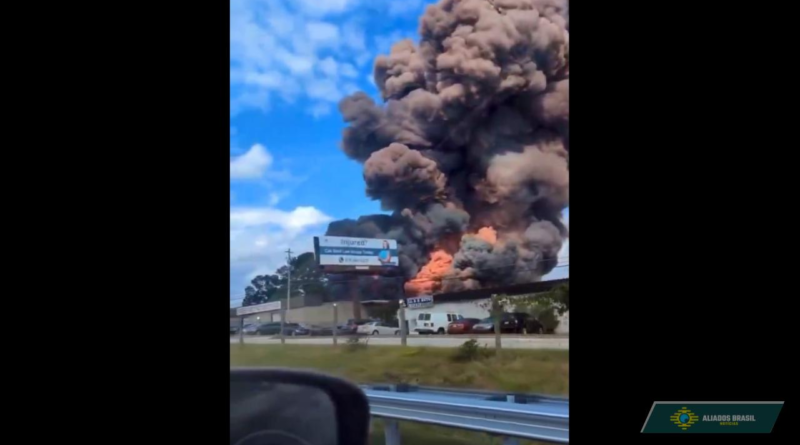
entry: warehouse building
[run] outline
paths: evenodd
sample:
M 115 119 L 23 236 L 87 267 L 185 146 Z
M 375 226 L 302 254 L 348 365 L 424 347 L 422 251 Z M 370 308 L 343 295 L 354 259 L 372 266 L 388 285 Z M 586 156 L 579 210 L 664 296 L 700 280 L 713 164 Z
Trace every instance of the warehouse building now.
M 438 312 L 459 314 L 465 318 L 473 318 L 484 319 L 490 316 L 489 308 L 492 294 L 505 294 L 510 296 L 543 293 L 548 291 L 559 285 L 569 283 L 569 278 L 553 280 L 494 288 L 490 288 L 431 295 L 432 303 L 420 308 L 404 307 L 409 333 L 413 333 L 420 313 Z M 556 334 L 569 334 L 569 312 L 560 317 Z
M 466 318 L 477 318 L 481 319 L 489 317 L 489 302 L 492 294 L 525 295 L 547 292 L 558 285 L 568 283 L 568 278 L 493 288 L 438 294 L 431 296 L 432 304 L 420 308 L 404 307 L 409 333 L 413 334 L 416 321 L 420 313 L 441 312 L 459 314 Z M 286 317 L 287 321 L 294 323 L 302 323 L 328 327 L 334 325 L 334 302 L 324 302 L 320 296 L 306 295 L 292 298 Z M 373 299 L 363 294 L 359 303 L 360 311 L 355 310 L 355 302 L 347 300 L 339 300 L 335 302 L 336 317 L 340 325 L 353 318 L 359 313 L 365 318 L 378 318 L 385 313 L 387 305 L 396 305 L 397 301 L 382 299 Z M 249 314 L 244 317 L 244 324 L 275 322 L 280 321 L 280 305 L 276 304 L 274 309 L 266 312 Z M 569 334 L 569 312 L 562 315 L 556 333 Z M 238 326 L 241 318 L 236 315 L 236 308 L 231 308 L 230 313 L 231 326 Z
M 305 295 L 292 298 L 286 314 L 286 321 L 294 323 L 301 323 L 328 327 L 334 325 L 334 302 L 323 302 L 321 297 Z M 274 309 L 268 311 L 248 314 L 243 317 L 243 324 L 256 324 L 281 321 L 281 305 L 286 304 L 284 300 L 275 305 Z M 355 304 L 351 301 L 337 301 L 335 309 L 339 325 L 345 323 L 348 319 L 355 318 Z M 241 322 L 235 308 L 230 308 L 230 320 L 231 326 L 238 326 Z M 367 314 L 369 302 L 361 302 L 361 314 Z

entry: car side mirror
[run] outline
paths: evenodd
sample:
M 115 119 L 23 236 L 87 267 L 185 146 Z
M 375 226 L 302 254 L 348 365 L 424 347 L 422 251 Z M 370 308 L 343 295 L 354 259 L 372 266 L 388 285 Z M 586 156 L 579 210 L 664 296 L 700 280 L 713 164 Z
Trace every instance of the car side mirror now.
M 271 368 L 230 368 L 230 445 L 366 445 L 370 418 L 368 402 L 363 392 L 356 386 L 344 380 L 319 373 Z

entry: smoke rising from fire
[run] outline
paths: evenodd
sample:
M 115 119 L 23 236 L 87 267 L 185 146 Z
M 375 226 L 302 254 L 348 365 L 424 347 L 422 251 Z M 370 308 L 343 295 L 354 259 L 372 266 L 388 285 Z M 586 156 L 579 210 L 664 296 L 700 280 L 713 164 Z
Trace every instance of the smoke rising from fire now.
M 419 22 L 420 45 L 404 40 L 396 43 L 388 54 L 375 59 L 374 78 L 385 103 L 379 105 L 361 91 L 343 99 L 339 107 L 348 127 L 343 131 L 342 149 L 347 156 L 363 164 L 367 195 L 380 203 L 392 215 L 372 215 L 330 223 L 326 235 L 387 238 L 398 240 L 400 261 L 408 293 L 448 291 L 539 280 L 557 264 L 557 255 L 568 233 L 559 216 L 569 203 L 569 45 L 567 0 L 442 0 L 428 7 Z

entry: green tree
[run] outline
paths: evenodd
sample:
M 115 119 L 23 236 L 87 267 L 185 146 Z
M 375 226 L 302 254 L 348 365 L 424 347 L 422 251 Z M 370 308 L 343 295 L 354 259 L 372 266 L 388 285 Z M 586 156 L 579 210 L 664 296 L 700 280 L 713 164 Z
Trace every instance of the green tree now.
M 317 266 L 313 252 L 307 252 L 291 259 L 290 265 L 285 265 L 278 268 L 274 274 L 266 275 L 260 275 L 251 280 L 251 285 L 245 288 L 245 298 L 242 306 L 247 306 L 285 299 L 287 295 L 290 266 L 291 268 L 291 297 L 303 295 L 320 295 L 325 296 L 327 280 Z
M 541 322 L 546 332 L 553 332 L 560 322 L 558 316 L 564 315 L 569 309 L 569 283 L 567 282 L 553 288 L 546 292 L 534 294 L 516 295 L 498 294 L 494 295 L 480 306 L 490 312 L 495 324 L 496 346 L 500 350 L 501 342 L 498 328 L 502 314 L 506 309 L 529 313 Z

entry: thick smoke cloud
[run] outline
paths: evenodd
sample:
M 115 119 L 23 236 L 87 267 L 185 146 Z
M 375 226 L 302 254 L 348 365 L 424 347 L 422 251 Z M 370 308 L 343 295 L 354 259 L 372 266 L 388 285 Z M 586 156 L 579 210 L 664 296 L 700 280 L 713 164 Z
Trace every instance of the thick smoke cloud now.
M 421 201 L 434 202 L 444 198 L 446 179 L 443 173 L 439 170 L 435 161 L 425 157 L 419 151 L 410 149 L 405 144 L 393 143 L 386 147 L 373 153 L 364 164 L 364 178 L 367 185 L 367 195 L 381 200 L 385 209 L 394 209 L 414 206 Z
M 392 238 L 398 240 L 401 267 L 407 281 L 415 277 L 436 251 L 437 265 L 450 264 L 443 255 L 452 256 L 452 265 L 441 277 L 441 289 L 452 290 L 538 280 L 557 264 L 557 255 L 567 234 L 559 214 L 569 203 L 569 51 L 568 6 L 566 0 L 443 0 L 428 7 L 419 22 L 420 43 L 417 47 L 408 39 L 396 43 L 389 54 L 377 57 L 373 73 L 384 103 L 379 105 L 363 92 L 344 98 L 339 108 L 348 127 L 344 130 L 341 147 L 347 156 L 363 164 L 367 195 L 379 201 L 392 215 L 374 215 L 331 223 L 327 235 Z M 476 233 L 486 226 L 497 232 L 491 243 Z M 443 267 L 427 267 L 423 275 L 429 277 Z

